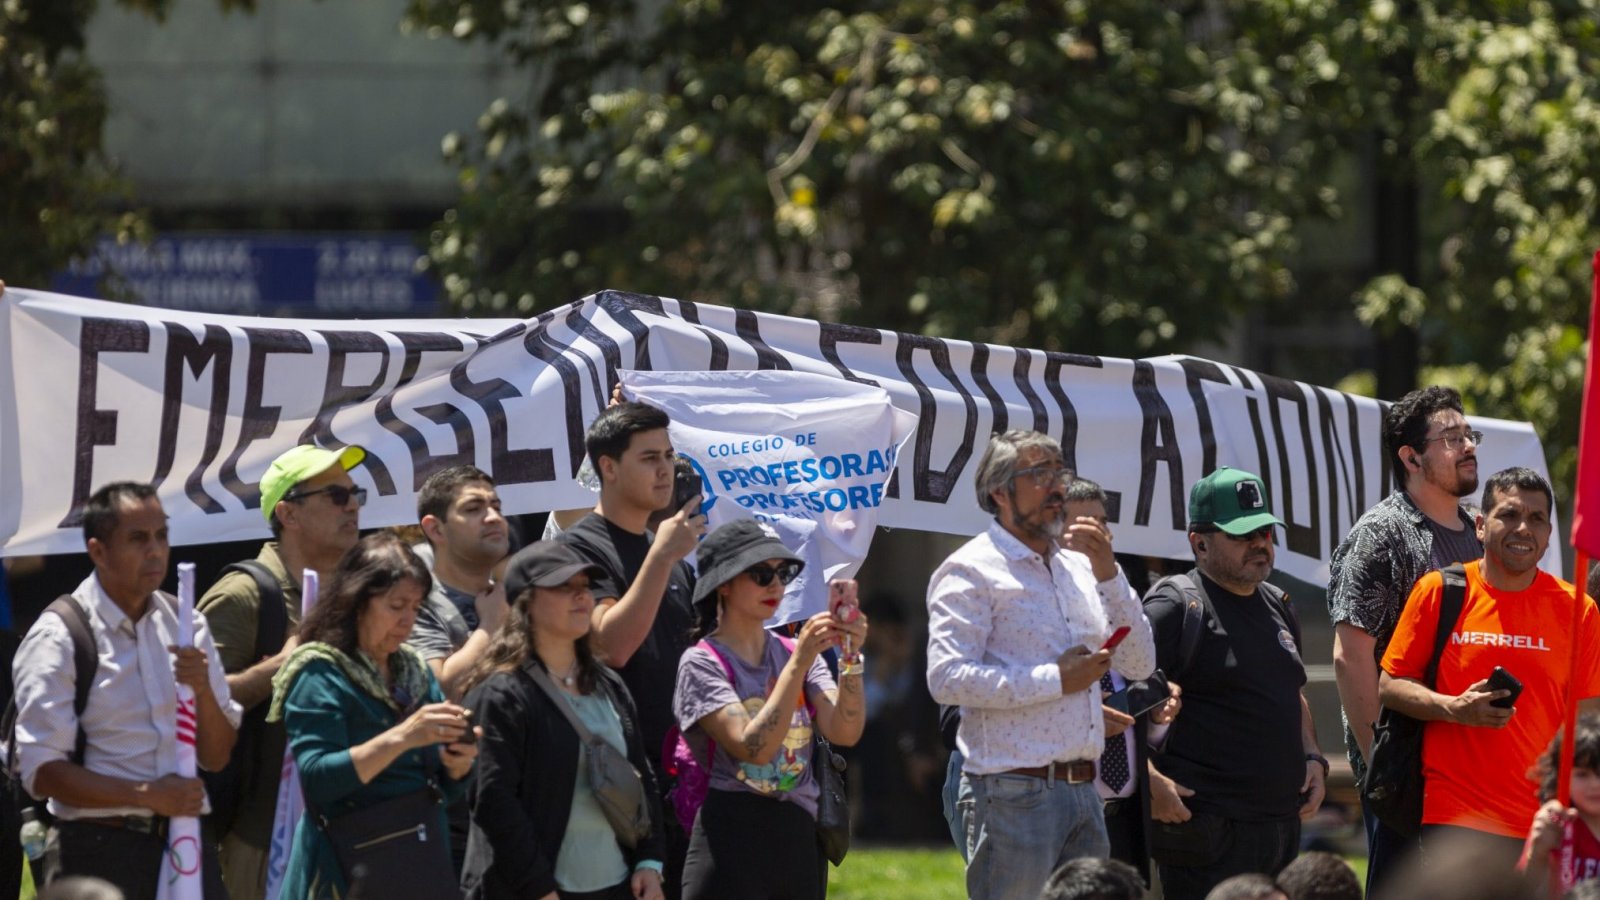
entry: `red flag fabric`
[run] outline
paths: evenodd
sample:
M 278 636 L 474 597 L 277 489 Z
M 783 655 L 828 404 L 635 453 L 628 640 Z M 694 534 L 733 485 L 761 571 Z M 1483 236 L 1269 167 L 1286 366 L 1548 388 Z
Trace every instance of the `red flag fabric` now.
M 1600 387 L 1595 360 L 1595 341 L 1600 332 L 1600 251 L 1594 257 L 1593 295 L 1588 335 L 1590 343 L 1587 362 L 1582 405 L 1578 457 L 1571 535 L 1572 545 L 1591 558 L 1600 558 Z

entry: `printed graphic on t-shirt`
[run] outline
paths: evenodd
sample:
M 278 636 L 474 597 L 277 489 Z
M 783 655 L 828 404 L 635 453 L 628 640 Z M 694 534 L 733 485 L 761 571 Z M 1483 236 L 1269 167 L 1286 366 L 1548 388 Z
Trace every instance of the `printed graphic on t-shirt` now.
M 777 756 L 766 766 L 740 762 L 736 775 L 737 779 L 753 790 L 765 794 L 788 792 L 796 787 L 806 768 L 808 752 L 812 739 L 812 728 L 808 717 L 799 709 L 791 715 L 791 723 Z M 765 698 L 746 698 L 742 705 L 753 719 L 765 704 Z

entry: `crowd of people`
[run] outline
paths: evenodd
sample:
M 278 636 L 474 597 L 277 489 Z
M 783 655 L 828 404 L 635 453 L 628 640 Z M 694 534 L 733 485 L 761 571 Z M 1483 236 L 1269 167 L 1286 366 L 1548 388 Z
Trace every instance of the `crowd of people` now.
M 179 646 L 176 601 L 160 590 L 169 566 L 166 515 L 152 486 L 122 481 L 96 489 L 81 513 L 92 573 L 30 628 L 15 657 L 12 772 L 52 822 L 35 877 L 51 891 L 99 878 L 128 897 L 155 898 L 172 818 L 203 817 L 205 896 L 303 898 L 396 896 L 626 900 L 825 897 L 828 879 L 822 817 L 832 745 L 853 746 L 865 732 L 867 616 L 831 609 L 775 630 L 767 625 L 804 561 L 765 524 L 742 518 L 708 531 L 698 498 L 677 497 L 668 416 L 645 403 L 615 401 L 588 428 L 585 451 L 600 485 L 595 508 L 562 516 L 551 537 L 516 549 L 491 474 L 463 464 L 432 473 L 418 491 L 417 526 L 362 534 L 361 448 L 287 447 L 260 479 L 261 511 L 273 537 L 202 592 L 193 641 Z M 1304 635 L 1295 605 L 1271 580 L 1282 521 L 1260 476 L 1222 466 L 1190 486 L 1187 529 L 1193 564 L 1137 592 L 1117 558 L 1105 490 L 1070 470 L 1055 438 L 1011 430 L 990 439 L 972 487 L 991 524 L 940 563 L 927 584 L 927 683 L 951 747 L 944 811 L 975 900 L 1142 897 L 1154 880 L 1171 900 L 1360 897 L 1355 875 L 1336 857 L 1302 853 L 1301 826 L 1326 799 L 1329 773 L 1305 695 Z M 1572 586 L 1537 568 L 1551 538 L 1552 489 L 1539 473 L 1514 467 L 1478 481 L 1477 442 L 1454 391 L 1434 386 L 1405 396 L 1384 413 L 1385 451 L 1402 487 L 1363 515 L 1335 552 L 1327 598 L 1349 759 L 1359 781 L 1373 758 L 1374 724 L 1391 713 L 1423 722 L 1421 819 L 1402 823 L 1381 808 L 1366 809 L 1366 897 L 1428 897 L 1411 874 L 1464 858 L 1533 897 L 1580 891 L 1600 870 L 1600 614 L 1586 597 L 1572 634 Z M 1574 652 L 1581 711 L 1570 808 L 1557 801 L 1557 743 Z M 204 778 L 176 776 L 180 684 L 194 691 L 193 741 Z M 296 770 L 303 807 L 284 805 L 285 760 Z M 307 609 L 301 572 L 321 586 Z

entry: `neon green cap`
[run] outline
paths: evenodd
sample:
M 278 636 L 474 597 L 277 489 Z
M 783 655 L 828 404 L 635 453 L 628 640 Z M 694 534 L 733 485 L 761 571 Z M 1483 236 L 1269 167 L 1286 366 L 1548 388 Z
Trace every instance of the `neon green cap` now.
M 326 472 L 336 464 L 340 465 L 347 471 L 360 464 L 366 456 L 366 450 L 353 444 L 335 452 L 310 444 L 296 446 L 277 457 L 272 463 L 260 483 L 262 513 L 269 523 L 277 505 L 297 484 Z

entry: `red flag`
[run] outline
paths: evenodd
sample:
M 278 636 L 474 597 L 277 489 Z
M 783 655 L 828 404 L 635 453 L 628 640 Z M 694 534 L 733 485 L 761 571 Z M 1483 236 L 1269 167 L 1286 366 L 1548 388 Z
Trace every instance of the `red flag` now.
M 1600 557 L 1600 479 L 1593 470 L 1600 464 L 1600 395 L 1594 362 L 1594 339 L 1600 332 L 1600 250 L 1593 258 L 1593 282 L 1586 372 L 1581 412 L 1578 463 L 1576 479 L 1571 537 L 1573 546 L 1577 549 L 1573 582 L 1574 603 L 1570 634 L 1577 636 L 1583 610 L 1587 604 L 1584 592 L 1590 557 Z M 1575 688 L 1578 663 L 1578 645 L 1574 639 L 1569 665 L 1557 783 L 1558 797 L 1563 806 L 1570 803 L 1569 787 L 1575 749 L 1575 733 L 1577 697 Z
M 1600 558 L 1600 386 L 1597 382 L 1594 340 L 1600 333 L 1600 251 L 1594 257 L 1594 290 L 1588 334 L 1590 340 L 1581 412 L 1578 458 L 1571 535 L 1572 544 L 1590 558 Z

